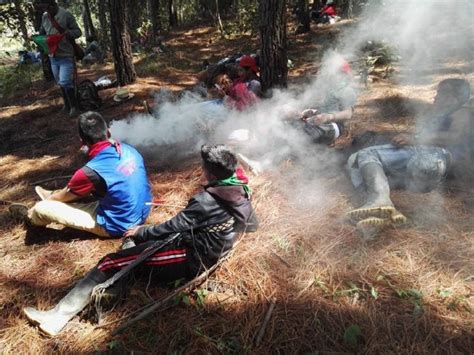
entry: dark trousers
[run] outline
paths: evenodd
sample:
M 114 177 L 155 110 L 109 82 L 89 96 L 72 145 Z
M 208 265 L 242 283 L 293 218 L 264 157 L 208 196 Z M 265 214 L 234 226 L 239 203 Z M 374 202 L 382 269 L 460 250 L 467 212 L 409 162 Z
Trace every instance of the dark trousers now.
M 144 278 L 149 279 L 154 283 L 165 283 L 184 278 L 189 279 L 195 276 L 190 272 L 188 254 L 186 249 L 179 240 L 166 246 L 154 253 L 132 271 L 132 275 L 136 278 Z M 98 264 L 97 269 L 102 272 L 107 279 L 137 259 L 144 250 L 153 245 L 155 241 L 148 241 L 131 248 L 111 253 L 102 258 Z

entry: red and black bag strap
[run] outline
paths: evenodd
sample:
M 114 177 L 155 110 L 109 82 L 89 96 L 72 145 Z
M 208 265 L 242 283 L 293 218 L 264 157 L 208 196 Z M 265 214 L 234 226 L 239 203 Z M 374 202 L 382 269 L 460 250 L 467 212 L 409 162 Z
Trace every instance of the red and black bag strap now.
M 51 23 L 60 34 L 63 34 L 65 31 L 65 29 L 61 27 L 59 23 L 48 13 L 48 17 Z

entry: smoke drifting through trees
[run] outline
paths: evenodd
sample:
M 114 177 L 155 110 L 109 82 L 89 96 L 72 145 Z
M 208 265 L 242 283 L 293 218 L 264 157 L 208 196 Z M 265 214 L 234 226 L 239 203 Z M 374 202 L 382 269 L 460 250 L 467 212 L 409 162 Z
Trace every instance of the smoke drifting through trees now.
M 190 96 L 175 103 L 166 103 L 159 108 L 159 120 L 139 115 L 130 118 L 128 123 L 114 122 L 111 128 L 116 137 L 140 146 L 154 146 L 155 150 L 166 149 L 175 144 L 188 153 L 196 152 L 199 145 L 205 141 L 213 143 L 226 143 L 232 129 L 250 128 L 251 138 L 239 148 L 257 158 L 271 168 L 288 156 L 300 162 L 305 171 L 292 183 L 292 192 L 301 187 L 307 192 L 299 201 L 303 204 L 309 203 L 319 205 L 325 201 L 325 192 L 319 181 L 321 176 L 337 176 L 344 173 L 343 166 L 345 159 L 334 150 L 321 145 L 317 146 L 310 143 L 304 132 L 293 129 L 284 122 L 288 115 L 309 107 L 316 107 L 334 84 L 334 71 L 341 66 L 342 57 L 332 50 L 324 55 L 320 70 L 309 85 L 299 94 L 290 91 L 276 90 L 272 98 L 261 102 L 253 108 L 243 113 L 228 110 L 224 107 L 208 104 L 196 104 L 197 98 Z M 347 60 L 354 60 L 360 47 L 368 41 L 384 41 L 395 48 L 401 57 L 402 73 L 401 80 L 415 81 L 421 79 L 422 70 L 440 66 L 449 56 L 460 55 L 464 58 L 472 58 L 473 51 L 472 32 L 473 28 L 472 19 L 474 4 L 466 0 L 457 0 L 455 6 L 449 3 L 412 0 L 369 6 L 357 24 L 343 36 L 337 50 Z

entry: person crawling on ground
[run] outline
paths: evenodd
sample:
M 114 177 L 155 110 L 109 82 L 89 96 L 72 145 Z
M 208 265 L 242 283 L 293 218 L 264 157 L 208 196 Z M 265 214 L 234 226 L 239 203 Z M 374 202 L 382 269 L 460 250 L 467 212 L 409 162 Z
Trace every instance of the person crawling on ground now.
M 171 236 L 175 237 L 163 244 L 132 271 L 133 276 L 140 277 L 155 283 L 165 283 L 180 279 L 192 279 L 213 265 L 224 255 L 230 251 L 238 234 L 242 232 L 251 232 L 256 230 L 258 223 L 250 199 L 250 190 L 247 179 L 237 167 L 237 160 L 234 154 L 224 145 L 209 146 L 204 144 L 201 149 L 203 174 L 207 182 L 202 191 L 192 197 L 185 209 L 163 224 L 138 226 L 126 231 L 122 250 L 106 255 L 98 263 L 54 308 L 48 311 L 40 311 L 30 307 L 22 310 L 31 322 L 39 324 L 39 329 L 49 335 L 57 335 L 67 323 L 89 303 L 94 287 L 110 278 L 135 260 L 158 240 L 165 240 Z
M 350 67 L 348 63 L 341 59 L 324 73 L 320 77 L 324 77 L 321 81 L 325 86 L 324 90 L 320 90 L 325 93 L 322 98 L 317 99 L 314 107 L 306 109 L 302 111 L 300 117 L 303 121 L 303 129 L 309 136 L 314 143 L 331 144 L 345 131 L 345 127 L 348 121 L 352 120 L 353 110 L 357 100 L 357 95 L 352 85 L 352 76 Z
M 13 216 L 23 220 L 29 228 L 44 227 L 52 223 L 57 223 L 75 229 L 83 230 L 102 237 L 121 237 L 125 231 L 134 226 L 144 223 L 150 211 L 150 206 L 145 202 L 152 202 L 152 197 L 143 159 L 137 150 L 129 145 L 120 143 L 112 139 L 106 123 L 102 116 L 98 113 L 90 111 L 80 115 L 78 122 L 79 134 L 83 145 L 87 148 L 89 161 L 81 169 L 77 170 L 68 183 L 62 190 L 50 191 L 37 186 L 36 191 L 42 200 L 28 210 L 26 206 L 19 204 L 10 205 L 10 211 Z M 93 202 L 85 203 L 80 200 L 91 195 L 97 199 Z
M 390 188 L 404 188 L 416 192 L 428 192 L 434 189 L 444 182 L 449 173 L 455 177 L 467 175 L 472 164 L 474 135 L 472 127 L 473 119 L 472 108 L 467 105 L 470 97 L 470 85 L 465 79 L 444 79 L 439 84 L 432 108 L 429 115 L 423 120 L 421 128 L 416 134 L 401 134 L 393 138 L 392 144 L 381 145 L 365 148 L 351 155 L 348 161 L 348 165 L 351 181 L 356 188 L 365 190 L 367 197 L 366 203 L 359 208 L 348 212 L 348 216 L 357 223 L 358 228 L 362 231 L 378 232 L 383 226 L 390 224 L 401 224 L 406 222 L 406 218 L 395 208 L 390 198 Z

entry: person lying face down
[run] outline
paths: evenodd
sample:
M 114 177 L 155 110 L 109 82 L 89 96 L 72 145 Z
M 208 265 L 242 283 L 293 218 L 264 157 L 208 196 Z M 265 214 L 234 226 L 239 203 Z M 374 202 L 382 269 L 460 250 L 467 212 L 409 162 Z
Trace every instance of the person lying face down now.
M 472 127 L 472 108 L 466 105 L 470 97 L 470 83 L 463 79 L 445 79 L 439 83 L 434 103 L 431 110 L 422 122 L 421 127 L 415 134 L 402 134 L 395 137 L 391 144 L 382 145 L 365 148 L 350 156 L 348 163 L 349 172 L 353 185 L 357 188 L 364 188 L 367 195 L 366 203 L 359 208 L 348 212 L 348 216 L 356 222 L 359 229 L 378 232 L 382 227 L 391 224 L 401 224 L 406 222 L 406 218 L 395 208 L 390 198 L 390 188 L 404 188 L 416 192 L 429 192 L 443 183 L 450 172 L 462 176 L 468 174 L 472 165 L 474 134 Z
M 127 231 L 122 249 L 104 256 L 98 263 L 55 307 L 48 311 L 40 311 L 30 307 L 23 309 L 24 314 L 31 322 L 39 325 L 40 330 L 49 335 L 53 336 L 59 333 L 73 317 L 77 314 L 89 303 L 94 287 L 110 278 L 139 257 L 142 252 L 154 245 L 157 240 L 163 240 L 179 232 L 178 237 L 155 252 L 132 270 L 132 276 L 145 279 L 157 283 L 165 283 L 180 279 L 191 279 L 212 266 L 231 249 L 239 233 L 256 231 L 258 224 L 250 199 L 251 190 L 248 186 L 248 181 L 241 169 L 237 168 L 237 158 L 225 145 L 210 146 L 206 145 L 201 148 L 202 166 L 204 176 L 207 182 L 202 191 L 192 197 L 185 208 L 171 219 L 161 224 L 137 226 Z
M 144 203 L 152 201 L 152 196 L 142 156 L 134 147 L 119 142 L 112 139 L 105 120 L 99 113 L 90 111 L 83 114 L 79 117 L 78 126 L 81 142 L 87 151 L 88 161 L 84 166 L 76 171 L 66 186 L 58 191 L 50 191 L 37 186 L 36 191 L 42 200 L 28 210 L 26 206 L 16 204 L 9 207 L 12 214 L 24 220 L 29 227 L 45 227 L 52 223 L 57 223 L 70 228 L 82 230 L 103 237 L 121 237 L 125 231 L 136 225 L 144 223 L 150 211 L 150 207 Z M 93 202 L 82 202 L 81 199 L 92 196 L 97 200 Z

